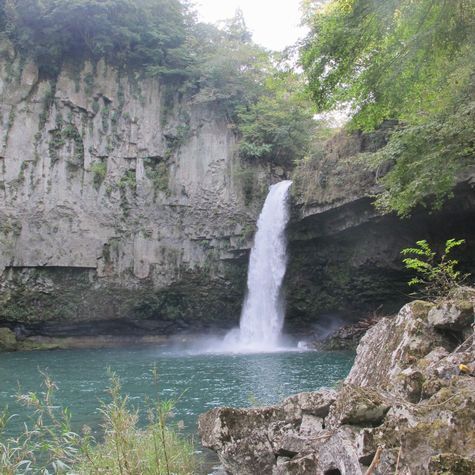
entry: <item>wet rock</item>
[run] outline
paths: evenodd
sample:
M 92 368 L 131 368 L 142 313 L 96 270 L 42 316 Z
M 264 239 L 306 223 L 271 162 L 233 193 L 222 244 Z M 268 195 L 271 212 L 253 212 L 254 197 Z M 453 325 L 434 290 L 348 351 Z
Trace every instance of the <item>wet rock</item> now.
M 325 351 L 348 350 L 355 350 L 365 333 L 381 319 L 377 317 L 370 317 L 351 324 L 345 325 L 329 335 L 322 339 L 318 339 L 311 343 L 312 347 L 318 350 Z

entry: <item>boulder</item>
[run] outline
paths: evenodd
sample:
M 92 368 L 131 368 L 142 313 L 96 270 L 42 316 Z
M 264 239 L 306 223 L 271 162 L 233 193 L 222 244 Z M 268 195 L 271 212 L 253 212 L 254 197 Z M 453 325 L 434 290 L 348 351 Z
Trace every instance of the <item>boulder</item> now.
M 380 425 L 391 406 L 389 402 L 376 391 L 368 388 L 349 385 L 345 385 L 338 395 L 337 399 L 330 409 L 329 415 L 325 421 L 327 427 L 333 429 L 345 424 L 361 426 L 376 426 Z
M 323 422 L 324 422 L 323 418 L 314 416 L 309 414 L 302 414 L 302 421 L 300 427 L 300 434 L 308 436 L 320 432 L 323 428 Z
M 458 302 L 444 302 L 431 309 L 428 314 L 428 323 L 438 330 L 449 330 L 458 332 L 469 328 L 474 321 L 474 307 L 472 302 L 468 300 L 463 300 Z
M 446 336 L 439 333 L 428 321 L 428 313 L 435 305 L 431 303 L 420 301 L 416 301 L 404 306 L 395 318 L 384 318 L 367 332 L 357 349 L 357 356 L 346 382 L 355 386 L 369 387 L 377 389 L 396 390 L 403 387 L 398 379 L 402 371 L 416 363 L 436 348 L 450 348 L 453 344 Z M 401 395 L 405 394 L 403 389 Z
M 331 406 L 335 400 L 337 395 L 337 391 L 330 389 L 324 389 L 317 392 L 306 392 L 297 394 L 284 400 L 281 406 L 284 411 L 288 414 L 300 418 L 304 413 L 323 418 L 327 416 Z
M 274 452 L 268 436 L 269 425 L 285 418 L 285 413 L 276 407 L 269 407 L 264 409 L 246 409 L 216 408 L 204 414 L 199 417 L 198 426 L 203 446 L 211 449 L 217 452 L 225 470 L 231 473 L 239 473 L 243 475 L 251 475 L 257 472 L 270 473 L 275 462 Z
M 371 465 L 374 475 L 389 473 L 432 475 L 475 473 L 475 350 L 474 335 L 470 320 L 452 316 L 465 314 L 467 307 L 461 299 L 433 304 L 417 301 L 403 307 L 396 318 L 382 320 L 368 331 L 358 347 L 356 362 L 339 392 L 327 390 L 290 396 L 279 405 L 257 409 L 215 409 L 201 416 L 199 429 L 204 445 L 216 451 L 226 471 L 231 474 L 307 475 L 359 475 L 367 472 Z M 454 334 L 439 325 L 441 321 L 456 322 L 459 335 L 471 333 L 464 342 L 454 339 Z M 428 317 L 431 312 L 438 320 Z
M 318 459 L 317 469 L 316 473 L 323 474 L 338 473 L 348 475 L 362 475 L 362 470 L 353 440 L 353 434 L 347 430 L 343 429 L 335 432 L 326 440 L 322 444 L 318 449 L 317 455 Z M 311 472 L 302 472 L 310 475 Z

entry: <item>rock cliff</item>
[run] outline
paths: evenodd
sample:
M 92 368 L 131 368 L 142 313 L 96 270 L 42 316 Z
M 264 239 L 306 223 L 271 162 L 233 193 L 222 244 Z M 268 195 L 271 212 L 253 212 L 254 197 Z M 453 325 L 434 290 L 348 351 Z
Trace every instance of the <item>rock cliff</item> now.
M 472 289 L 463 289 L 450 300 L 438 304 L 416 301 L 404 306 L 396 317 L 383 319 L 368 331 L 358 347 L 355 364 L 339 390 L 326 390 L 292 396 L 279 405 L 260 409 L 242 409 L 216 408 L 199 417 L 199 426 L 203 445 L 216 451 L 226 471 L 231 474 L 280 474 L 345 475 L 398 473 L 403 474 L 475 474 L 475 366 L 474 315 L 475 293 Z
M 343 322 L 372 314 L 378 307 L 384 314 L 394 313 L 409 300 L 407 282 L 410 278 L 403 268 L 400 251 L 422 239 L 428 240 L 436 249 L 441 249 L 448 238 L 464 238 L 466 243 L 460 256 L 464 272 L 475 272 L 475 168 L 468 169 L 460 176 L 453 196 L 440 211 L 430 213 L 425 209 L 416 209 L 410 218 L 401 219 L 393 214 L 383 215 L 373 206 L 373 198 L 380 190 L 376 179 L 391 168 L 388 162 L 375 171 L 365 166 L 364 154 L 378 149 L 385 143 L 391 124 L 387 124 L 372 134 L 337 134 L 325 144 L 320 157 L 298 164 L 293 174 L 293 214 L 288 231 L 289 237 L 289 264 L 286 277 L 287 325 L 289 329 L 318 324 L 328 329 L 337 321 Z
M 247 252 L 258 212 L 272 173 L 264 167 L 253 169 L 253 193 L 249 199 L 249 183 L 235 152 L 235 133 L 223 109 L 216 103 L 196 103 L 178 92 L 177 87 L 161 84 L 158 80 L 123 74 L 102 62 L 65 65 L 56 79 L 40 77 L 36 65 L 23 61 L 7 43 L 2 43 L 0 54 L 0 322 L 20 335 L 41 334 L 46 335 L 93 334 L 111 322 L 109 332 L 157 331 L 167 333 L 189 327 L 228 326 L 237 320 L 244 289 Z

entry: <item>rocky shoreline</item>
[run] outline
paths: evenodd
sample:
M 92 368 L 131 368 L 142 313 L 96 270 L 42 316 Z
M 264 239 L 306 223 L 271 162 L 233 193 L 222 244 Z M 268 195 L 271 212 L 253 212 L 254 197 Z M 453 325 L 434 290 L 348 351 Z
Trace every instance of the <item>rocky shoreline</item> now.
M 475 289 L 463 288 L 450 299 L 436 304 L 418 301 L 405 305 L 396 317 L 383 319 L 369 330 L 358 345 L 356 362 L 339 390 L 324 390 L 292 396 L 276 406 L 247 409 L 216 408 L 200 416 L 199 425 L 202 444 L 216 452 L 227 473 L 243 475 L 266 474 L 278 475 L 297 474 L 348 475 L 371 474 L 475 474 L 475 368 L 474 315 Z

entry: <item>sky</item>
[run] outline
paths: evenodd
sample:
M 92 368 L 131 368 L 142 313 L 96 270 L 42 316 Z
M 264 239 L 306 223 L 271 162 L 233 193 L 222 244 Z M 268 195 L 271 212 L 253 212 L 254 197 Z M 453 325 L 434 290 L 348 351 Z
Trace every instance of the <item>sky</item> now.
M 234 16 L 236 9 L 240 8 L 243 12 L 247 26 L 253 34 L 253 41 L 269 49 L 280 50 L 296 42 L 299 38 L 304 36 L 305 30 L 299 26 L 300 18 L 299 8 L 300 0 L 195 0 L 195 4 L 201 20 L 205 22 L 214 23 Z

